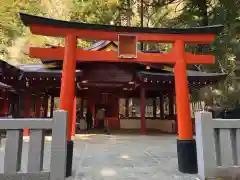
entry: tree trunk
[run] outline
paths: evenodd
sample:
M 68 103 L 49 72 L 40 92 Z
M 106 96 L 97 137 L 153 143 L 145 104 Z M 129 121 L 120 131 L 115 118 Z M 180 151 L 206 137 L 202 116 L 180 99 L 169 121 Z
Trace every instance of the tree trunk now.
M 207 8 L 208 8 L 207 4 L 207 0 L 191 0 L 193 6 L 198 8 L 199 9 L 198 14 L 200 18 L 199 25 L 200 26 L 208 26 L 209 20 L 208 22 L 208 17 Z M 204 49 L 205 45 L 198 45 L 197 47 L 197 51 L 198 53 L 202 54 L 204 53 Z M 198 70 L 203 71 L 202 65 L 194 65 Z

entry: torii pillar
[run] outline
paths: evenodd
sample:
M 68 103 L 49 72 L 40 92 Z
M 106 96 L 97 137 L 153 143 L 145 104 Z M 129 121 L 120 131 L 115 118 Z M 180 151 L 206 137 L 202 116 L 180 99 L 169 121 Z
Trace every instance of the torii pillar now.
M 77 102 L 76 97 L 74 97 L 73 104 L 73 108 L 72 112 L 73 110 L 72 121 L 72 130 L 71 135 L 73 138 L 76 134 L 76 118 L 77 118 L 76 114 L 77 108 L 76 110 L 77 106 Z
M 62 78 L 61 86 L 60 99 L 60 109 L 62 109 L 68 112 L 68 129 L 67 154 L 66 173 L 66 177 L 67 177 L 71 176 L 72 172 L 73 147 L 74 145 L 72 139 L 71 141 L 72 131 L 72 120 L 74 103 L 75 91 L 75 82 L 76 62 L 76 52 L 77 38 L 74 34 L 70 34 L 66 36 L 65 41 L 64 59 L 63 63 Z
M 176 40 L 174 44 L 173 52 L 175 53 L 177 58 L 174 69 L 175 81 L 176 100 L 177 106 L 177 110 L 178 132 L 177 147 L 178 159 L 178 163 L 179 171 L 186 173 L 197 173 L 197 164 L 196 143 L 194 138 L 193 140 L 193 134 L 191 117 L 190 112 L 189 94 L 188 85 L 186 66 L 186 60 L 184 56 L 185 52 L 184 47 L 184 41 Z

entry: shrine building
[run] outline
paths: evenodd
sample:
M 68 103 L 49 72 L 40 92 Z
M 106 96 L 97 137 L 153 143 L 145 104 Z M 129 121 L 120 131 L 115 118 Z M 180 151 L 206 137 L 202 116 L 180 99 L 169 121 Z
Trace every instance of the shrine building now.
M 77 61 L 75 79 L 75 96 L 76 96 L 74 109 L 73 122 L 76 124 L 76 112 L 79 111 L 82 117 L 85 115 L 87 107 L 90 105 L 94 118 L 99 108 L 105 108 L 107 117 L 111 129 L 141 129 L 141 121 L 146 121 L 146 132 L 149 130 L 157 130 L 168 133 L 177 133 L 175 93 L 173 66 L 164 64 L 134 63 L 81 62 Z M 0 67 L 1 71 L 0 78 L 1 97 L 0 102 L 0 116 L 11 116 L 20 118 L 29 117 L 52 117 L 53 110 L 58 107 L 54 107 L 60 94 L 62 63 L 63 61 L 56 60 L 42 59 L 39 64 L 22 64 L 15 67 L 0 60 Z M 191 70 L 187 70 L 190 93 L 197 91 L 202 87 L 214 84 L 225 78 L 225 74 L 215 73 L 208 73 Z M 113 41 L 97 41 L 85 50 L 92 51 L 117 51 L 118 47 L 117 43 Z M 80 126 L 83 130 L 85 126 L 85 121 L 80 121 Z M 198 104 L 198 109 L 202 109 L 204 104 Z M 73 129 L 72 135 L 76 135 Z M 197 108 L 192 108 L 193 112 Z M 95 127 L 98 122 L 94 122 Z M 75 129 L 76 125 L 72 125 Z M 157 51 L 155 53 L 162 53 Z

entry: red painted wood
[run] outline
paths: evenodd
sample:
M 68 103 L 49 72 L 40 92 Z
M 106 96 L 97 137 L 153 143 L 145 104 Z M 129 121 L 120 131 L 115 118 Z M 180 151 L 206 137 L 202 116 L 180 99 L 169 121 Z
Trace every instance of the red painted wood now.
M 31 96 L 27 95 L 25 97 L 25 109 L 24 116 L 25 118 L 29 118 L 31 115 Z M 24 136 L 28 136 L 29 134 L 29 129 L 26 129 L 25 127 L 24 132 Z
M 173 98 L 174 94 L 173 93 L 169 93 L 168 95 L 169 103 L 169 116 L 173 116 L 174 114 L 174 96 Z
M 8 93 L 4 91 L 5 92 L 2 92 L 4 100 L 3 98 L 2 102 L 3 100 L 3 107 L 1 111 L 1 114 L 4 116 L 8 115 L 9 111 L 9 100 Z
M 163 94 L 160 94 L 160 119 L 163 120 L 164 120 L 164 99 Z
M 88 96 L 91 97 L 91 100 L 90 98 L 88 104 L 90 107 L 90 109 L 92 113 L 93 121 L 93 126 L 96 127 L 98 126 L 98 122 L 96 120 L 95 116 L 97 112 L 94 111 L 96 111 L 95 108 L 95 103 L 97 102 L 95 98 L 95 101 L 94 100 L 92 97 L 95 97 L 93 96 Z
M 75 94 L 75 81 L 76 61 L 76 56 L 75 56 L 77 40 L 75 35 L 68 35 L 66 38 L 66 43 L 65 47 L 64 58 L 62 74 L 61 90 L 60 95 L 60 109 L 62 109 L 68 112 L 68 140 L 71 140 L 72 122 L 73 105 L 73 101 Z
M 214 34 L 205 34 L 201 35 L 197 34 L 193 35 L 189 34 L 168 34 L 146 33 L 130 33 L 128 34 L 136 36 L 138 41 L 146 41 L 174 43 L 174 47 L 172 51 L 166 54 L 150 53 L 145 53 L 137 52 L 137 58 L 133 59 L 123 59 L 119 58 L 117 52 L 113 51 L 85 51 L 80 49 L 76 50 L 76 36 L 83 39 L 102 40 L 107 40 L 116 41 L 120 32 L 113 32 L 101 30 L 88 30 L 69 28 L 57 28 L 52 26 L 31 24 L 30 27 L 32 33 L 34 34 L 52 36 L 61 36 L 66 37 L 66 48 L 49 48 L 45 49 L 39 48 L 30 48 L 30 56 L 35 58 L 50 59 L 64 59 L 63 68 L 60 101 L 60 108 L 69 112 L 68 139 L 71 139 L 72 121 L 72 114 L 74 91 L 74 77 L 76 66 L 76 58 L 80 61 L 99 62 L 148 63 L 162 63 L 175 64 L 174 75 L 175 73 L 176 102 L 177 100 L 178 127 L 180 140 L 187 140 L 192 139 L 192 123 L 190 119 L 189 93 L 188 88 L 188 83 L 186 71 L 186 64 L 214 64 L 214 56 L 210 55 L 195 55 L 184 51 L 184 43 L 209 44 L 214 40 L 215 36 Z M 145 89 L 141 88 L 140 94 L 141 100 L 141 134 L 146 134 L 145 113 Z M 114 106 L 115 110 L 118 108 Z M 109 103 L 108 101 L 103 103 Z M 114 117 L 114 112 L 112 116 Z M 113 121 L 108 124 L 111 124 Z
M 126 98 L 125 109 L 125 117 L 127 117 L 128 119 L 129 115 L 129 98 Z
M 81 98 L 80 103 L 80 116 L 83 117 L 83 112 L 84 106 L 83 108 L 84 104 L 84 100 L 85 99 Z
M 127 63 L 159 63 L 172 64 L 176 63 L 176 59 L 179 57 L 172 51 L 168 53 L 163 54 L 157 53 L 146 53 L 138 52 L 137 54 L 137 58 L 133 59 L 123 58 L 119 58 L 117 52 L 115 51 L 86 51 L 79 48 L 76 51 L 76 59 L 81 62 L 105 62 L 120 63 L 118 62 Z M 43 48 L 31 47 L 29 51 L 29 56 L 33 58 L 50 59 L 55 59 L 61 61 L 64 57 L 64 48 L 58 47 L 60 48 Z M 214 56 L 212 55 L 197 55 L 187 52 L 185 52 L 185 56 L 187 64 L 213 64 L 214 62 Z
M 36 106 L 35 111 L 35 116 L 36 118 L 40 118 L 41 114 L 41 105 L 42 101 L 41 103 L 41 98 L 40 94 L 38 94 L 36 95 L 35 108 Z
M 134 36 L 127 34 L 119 34 L 118 45 L 118 54 L 120 58 L 126 57 L 126 58 L 130 57 L 128 58 L 136 58 L 137 54 L 137 43 L 136 36 Z
M 77 109 L 76 104 L 76 97 L 74 97 L 73 104 L 73 112 L 72 119 L 73 117 L 72 122 L 72 133 L 71 131 L 72 134 L 70 135 L 75 136 L 76 130 L 76 107 Z
M 53 117 L 54 105 L 54 97 L 55 96 L 51 95 L 51 99 L 50 104 L 51 108 L 50 106 L 50 117 L 52 118 Z
M 47 95 L 45 96 L 44 97 L 44 117 L 47 117 L 48 113 L 48 100 L 49 96 Z
M 141 88 L 140 97 L 140 113 L 141 115 L 140 119 L 141 123 L 139 124 L 141 124 L 140 131 L 141 135 L 146 135 L 146 129 L 145 114 L 145 89 L 143 88 Z
M 156 106 L 156 98 L 153 98 L 153 117 L 156 118 L 157 107 Z
M 178 56 L 177 62 L 174 68 L 175 80 L 176 99 L 177 107 L 178 130 L 178 138 L 181 140 L 191 140 L 193 137 L 192 123 L 191 118 L 190 111 L 188 83 L 187 76 L 186 67 L 186 63 L 184 55 L 184 42 L 182 41 L 176 41 L 174 47 L 175 52 Z

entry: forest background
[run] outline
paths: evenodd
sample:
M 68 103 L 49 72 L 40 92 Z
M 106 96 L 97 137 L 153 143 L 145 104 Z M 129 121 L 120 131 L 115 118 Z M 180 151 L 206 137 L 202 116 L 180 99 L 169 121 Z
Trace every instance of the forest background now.
M 224 29 L 211 46 L 196 45 L 186 46 L 186 50 L 196 53 L 211 53 L 216 56 L 215 65 L 194 65 L 187 68 L 205 72 L 215 72 L 227 74 L 227 78 L 222 82 L 214 86 L 207 87 L 195 93 L 191 97 L 192 101 L 204 100 L 208 105 L 213 107 L 217 105 L 223 108 L 234 108 L 239 106 L 240 98 L 240 83 L 238 61 L 240 62 L 240 0 L 0 0 L 0 59 L 4 60 L 13 65 L 40 63 L 39 59 L 32 59 L 28 58 L 28 46 L 60 46 L 64 45 L 64 39 L 31 35 L 28 29 L 21 23 L 18 13 L 21 11 L 26 13 L 64 20 L 91 23 L 119 25 L 124 26 L 181 28 L 213 25 L 220 24 L 224 25 Z M 144 44 L 142 48 L 150 50 L 159 50 L 163 52 L 169 51 L 172 45 L 166 44 Z M 79 40 L 78 47 L 85 47 L 89 46 L 94 42 Z

